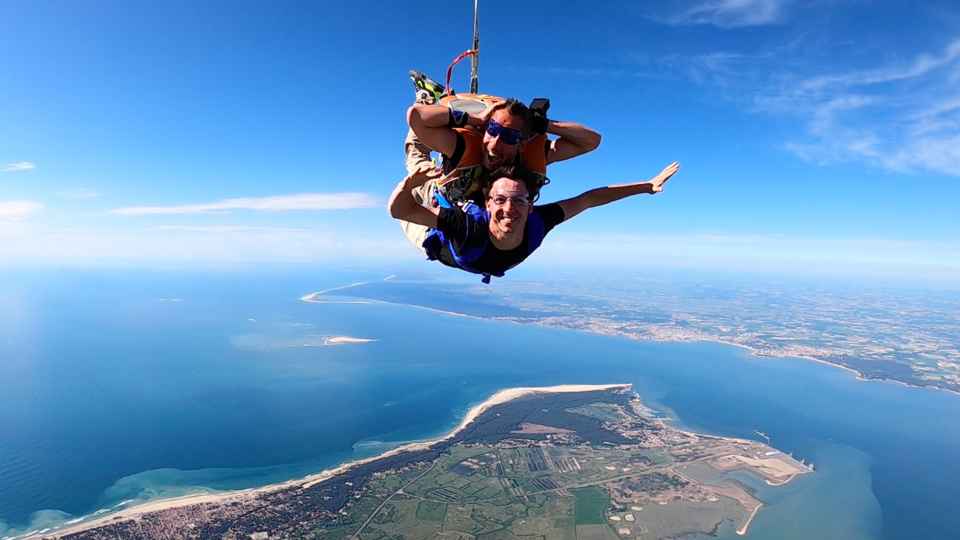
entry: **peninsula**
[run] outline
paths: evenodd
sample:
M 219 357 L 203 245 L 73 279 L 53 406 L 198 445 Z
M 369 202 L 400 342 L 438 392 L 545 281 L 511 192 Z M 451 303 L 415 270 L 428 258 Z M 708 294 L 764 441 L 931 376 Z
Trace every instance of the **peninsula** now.
M 532 536 L 572 539 L 656 538 L 715 533 L 726 526 L 743 535 L 762 504 L 748 485 L 729 473 L 740 470 L 774 487 L 813 469 L 768 445 L 755 441 L 705 436 L 671 428 L 625 384 L 595 386 L 578 385 L 504 390 L 470 411 L 458 428 L 442 439 L 406 445 L 376 457 L 355 462 L 310 477 L 253 490 L 171 499 L 134 507 L 74 525 L 68 530 L 36 532 L 32 538 L 91 540 L 126 538 L 252 539 L 293 538 L 373 539 L 402 536 L 408 540 L 434 538 L 439 534 L 465 540 L 493 533 L 497 537 Z

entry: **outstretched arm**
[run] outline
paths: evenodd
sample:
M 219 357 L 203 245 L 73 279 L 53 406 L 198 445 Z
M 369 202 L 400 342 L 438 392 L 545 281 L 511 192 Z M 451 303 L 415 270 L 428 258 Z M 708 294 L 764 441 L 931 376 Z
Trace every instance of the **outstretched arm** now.
M 561 137 L 551 142 L 547 155 L 547 164 L 569 159 L 595 150 L 601 142 L 601 135 L 595 131 L 585 126 L 570 122 L 560 122 L 550 120 L 547 125 L 546 133 Z
M 457 140 L 457 134 L 449 124 L 451 112 L 449 108 L 443 105 L 414 105 L 408 110 L 407 119 L 409 125 L 420 140 L 431 149 L 447 156 L 454 154 L 456 150 Z M 468 114 L 468 125 L 475 126 L 484 126 L 492 114 L 502 105 L 489 107 L 479 114 Z
M 426 207 L 417 203 L 413 196 L 413 190 L 421 186 L 430 180 L 438 177 L 439 173 L 425 165 L 401 181 L 394 190 L 389 200 L 387 210 L 393 218 L 426 226 L 433 229 L 437 229 L 439 209 L 431 207 Z
M 648 181 L 644 182 L 604 187 L 591 190 L 573 198 L 558 202 L 564 212 L 564 221 L 568 220 L 587 209 L 597 207 L 631 196 L 645 193 L 654 194 L 662 191 L 664 183 L 678 171 L 680 165 L 675 162 L 663 170 L 660 174 Z

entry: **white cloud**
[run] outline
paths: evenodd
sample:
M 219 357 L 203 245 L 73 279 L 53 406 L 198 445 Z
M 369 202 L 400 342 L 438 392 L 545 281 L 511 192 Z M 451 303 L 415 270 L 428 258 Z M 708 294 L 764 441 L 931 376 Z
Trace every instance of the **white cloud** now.
M 914 241 L 863 238 L 843 239 L 794 237 L 775 235 L 698 234 L 667 236 L 604 236 L 555 233 L 548 237 L 534 260 L 553 263 L 564 262 L 577 263 L 588 260 L 601 265 L 654 265 L 711 268 L 730 268 L 828 274 L 871 275 L 894 277 L 913 276 L 960 281 L 960 242 Z
M 785 146 L 810 160 L 827 161 L 865 160 L 877 166 L 898 172 L 933 171 L 960 176 L 960 88 L 952 78 L 954 72 L 960 70 L 960 39 L 946 47 L 941 55 L 922 54 L 907 65 L 852 72 L 839 76 L 815 77 L 802 81 L 795 92 L 782 94 L 785 98 L 775 105 L 775 110 L 784 105 L 806 117 L 809 133 L 814 141 L 794 142 Z
M 168 225 L 164 226 L 159 226 L 142 229 L 145 231 L 185 231 L 207 233 L 219 233 L 249 231 L 286 231 L 305 230 L 307 229 L 295 228 L 257 226 L 234 225 L 218 226 L 203 226 L 181 225 Z
M 883 162 L 890 168 L 896 170 L 908 170 L 919 168 L 942 171 L 960 177 L 960 132 L 952 137 L 924 137 L 913 141 L 907 147 L 892 155 L 885 157 Z
M 841 75 L 819 76 L 811 78 L 803 82 L 803 90 L 815 90 L 831 86 L 847 87 L 872 85 L 914 78 L 924 75 L 932 70 L 949 64 L 960 57 L 960 39 L 947 46 L 942 55 L 934 56 L 927 54 L 922 54 L 907 66 L 889 66 L 871 70 L 857 71 Z
M 379 199 L 369 194 L 359 193 L 329 194 L 310 193 L 294 195 L 254 198 L 243 198 L 222 200 L 213 203 L 173 206 L 133 207 L 111 210 L 107 213 L 118 215 L 161 215 L 182 214 L 225 213 L 230 210 L 238 210 L 242 209 L 269 212 L 300 210 L 332 210 L 366 208 L 378 206 L 383 204 Z
M 5 202 L 0 202 L 0 219 L 12 221 L 21 221 L 27 217 L 37 212 L 43 208 L 43 204 L 35 202 L 25 201 L 7 201 Z
M 783 21 L 789 8 L 798 3 L 798 0 L 694 0 L 671 0 L 665 5 L 666 14 L 661 13 L 650 16 L 656 20 L 674 25 L 689 24 L 708 24 L 723 28 L 733 28 L 774 24 Z
M 9 164 L 5 166 L 4 171 L 9 172 L 20 171 L 34 169 L 35 165 L 31 163 L 27 162 L 21 162 L 19 163 Z
M 339 264 L 349 261 L 375 261 L 380 265 L 407 264 L 426 272 L 457 272 L 424 260 L 422 254 L 411 246 L 395 224 L 385 218 L 382 223 L 362 233 L 349 227 L 181 226 L 164 226 L 128 231 L 54 228 L 26 221 L 14 222 L 0 220 L 0 265 L 43 262 L 145 264 L 249 263 L 253 262 Z M 615 266 L 649 265 L 784 271 L 806 271 L 829 274 L 911 276 L 960 280 L 960 242 L 906 241 L 879 239 L 833 239 L 715 233 L 667 236 L 604 236 L 564 230 L 548 235 L 543 247 L 523 266 L 529 269 L 541 264 L 576 263 Z
M 100 195 L 100 193 L 93 192 L 84 188 L 74 188 L 60 191 L 55 194 L 68 197 L 77 198 L 87 198 L 96 197 Z
M 852 161 L 866 162 L 876 167 L 898 172 L 932 171 L 960 176 L 960 45 L 959 39 L 946 44 L 940 52 L 916 54 L 912 59 L 889 60 L 889 56 L 877 56 L 885 61 L 871 67 L 848 69 L 841 65 L 811 67 L 812 63 L 796 57 L 796 44 L 755 54 L 717 52 L 700 55 L 667 57 L 661 60 L 670 70 L 741 103 L 751 111 L 801 119 L 806 130 L 782 143 L 783 148 L 807 160 L 820 163 Z M 866 62 L 857 57 L 857 65 Z
M 287 263 L 333 263 L 352 259 L 386 260 L 404 259 L 413 261 L 422 259 L 422 254 L 410 245 L 398 227 L 384 219 L 384 229 L 365 232 L 327 227 L 308 228 L 239 226 L 166 226 L 135 230 L 88 230 L 72 228 L 56 228 L 33 223 L 0 221 L 0 244 L 3 248 L 0 263 L 35 262 L 106 263 L 171 262 L 197 263 L 212 262 L 235 263 L 254 262 Z

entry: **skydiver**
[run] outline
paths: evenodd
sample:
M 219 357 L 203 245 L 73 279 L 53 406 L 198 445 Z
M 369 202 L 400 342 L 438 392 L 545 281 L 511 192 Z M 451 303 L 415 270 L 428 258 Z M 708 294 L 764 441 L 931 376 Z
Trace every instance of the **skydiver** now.
M 548 100 L 535 100 L 534 110 L 512 98 L 488 107 L 482 112 L 473 114 L 433 103 L 441 98 L 442 86 L 418 72 L 411 71 L 417 93 L 417 102 L 408 110 L 407 117 L 410 128 L 405 143 L 407 174 L 413 174 L 423 163 L 430 162 L 430 150 L 442 154 L 444 178 L 440 179 L 440 193 L 450 202 L 476 198 L 475 202 L 482 204 L 483 196 L 479 191 L 487 184 L 487 174 L 503 165 L 519 161 L 528 169 L 539 174 L 539 179 L 530 185 L 531 195 L 536 200 L 541 186 L 550 181 L 546 177 L 547 165 L 584 154 L 598 148 L 601 138 L 600 134 L 580 124 L 549 120 L 546 115 L 549 105 Z M 432 180 L 427 186 L 419 190 L 418 196 L 427 200 L 431 198 L 436 180 Z M 547 134 L 559 136 L 551 141 Z
M 538 181 L 536 173 L 519 164 L 509 164 L 500 167 L 489 176 L 492 180 L 482 208 L 470 200 L 462 206 L 453 205 L 448 208 L 438 208 L 417 200 L 413 192 L 423 185 L 440 177 L 441 173 L 427 163 L 423 163 L 397 185 L 388 202 L 388 210 L 391 216 L 399 220 L 409 240 L 431 260 L 437 260 L 448 266 L 483 275 L 483 283 L 489 283 L 491 276 L 502 277 L 506 271 L 518 265 L 540 246 L 545 236 L 557 225 L 574 217 L 585 210 L 643 193 L 654 194 L 661 192 L 665 182 L 677 172 L 679 165 L 675 161 L 650 181 L 597 188 L 573 198 L 550 204 L 534 206 L 531 191 Z

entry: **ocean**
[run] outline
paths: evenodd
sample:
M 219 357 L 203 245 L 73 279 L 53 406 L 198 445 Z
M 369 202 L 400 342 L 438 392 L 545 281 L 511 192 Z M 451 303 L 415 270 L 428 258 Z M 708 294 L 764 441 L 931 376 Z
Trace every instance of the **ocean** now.
M 676 426 L 710 434 L 758 439 L 754 429 L 770 436 L 772 446 L 815 464 L 818 472 L 774 489 L 745 476 L 768 506 L 759 512 L 746 539 L 954 539 L 960 525 L 960 396 L 888 383 L 859 381 L 848 371 L 801 359 L 757 359 L 744 350 L 714 343 L 653 343 L 572 331 L 481 320 L 402 305 L 375 303 L 309 304 L 298 299 L 305 294 L 361 281 L 380 280 L 388 274 L 355 270 L 221 268 L 208 271 L 90 268 L 86 269 L 7 269 L 0 272 L 0 537 L 11 536 L 155 498 L 259 486 L 311 474 L 349 460 L 370 456 L 408 441 L 433 438 L 454 428 L 468 409 L 504 387 L 632 382 L 648 405 L 672 415 Z M 341 336 L 368 339 L 372 342 L 323 346 L 324 339 Z M 730 531 L 721 531 L 721 538 L 739 538 Z

